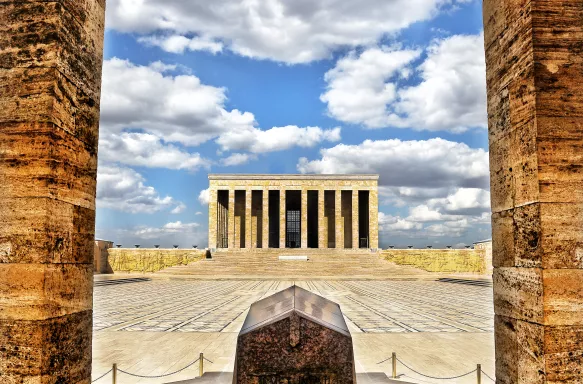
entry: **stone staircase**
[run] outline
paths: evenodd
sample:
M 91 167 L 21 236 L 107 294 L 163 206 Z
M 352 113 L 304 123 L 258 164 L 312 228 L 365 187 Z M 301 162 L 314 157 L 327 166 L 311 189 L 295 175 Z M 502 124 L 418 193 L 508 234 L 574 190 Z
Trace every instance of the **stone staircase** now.
M 422 270 L 407 266 L 400 266 L 385 260 L 381 257 L 380 253 L 367 250 L 339 250 L 271 249 L 267 250 L 255 249 L 253 250 L 240 250 L 218 251 L 212 254 L 212 259 L 206 259 L 183 266 L 169 267 L 155 274 L 161 276 L 177 276 L 197 278 L 247 278 L 258 279 L 267 278 L 294 279 L 298 278 L 355 279 L 410 277 L 414 278 L 427 273 Z M 294 260 L 281 261 L 279 255 L 286 256 L 308 256 L 308 261 Z

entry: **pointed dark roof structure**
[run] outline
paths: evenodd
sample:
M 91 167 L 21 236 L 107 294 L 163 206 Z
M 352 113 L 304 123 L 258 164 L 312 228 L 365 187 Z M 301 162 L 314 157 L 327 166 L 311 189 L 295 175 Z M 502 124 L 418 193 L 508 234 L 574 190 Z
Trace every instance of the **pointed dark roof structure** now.
M 233 384 L 282 383 L 319 383 L 352 384 L 356 383 L 354 356 L 352 339 L 339 305 L 316 294 L 294 285 L 252 304 L 238 337 L 233 379 Z
M 297 313 L 301 317 L 305 318 L 326 327 L 350 337 L 350 333 L 346 324 L 339 305 L 323 297 L 297 286 L 294 285 L 286 289 L 266 298 L 260 300 L 252 304 L 246 318 L 239 335 L 248 333 L 256 329 L 272 323 L 287 317 L 293 312 Z

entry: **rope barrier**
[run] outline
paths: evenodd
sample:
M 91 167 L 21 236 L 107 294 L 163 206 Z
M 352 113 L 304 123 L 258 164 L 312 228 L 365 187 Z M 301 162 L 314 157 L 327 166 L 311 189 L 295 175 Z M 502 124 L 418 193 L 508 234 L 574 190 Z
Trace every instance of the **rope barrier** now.
M 190 367 L 200 360 L 200 357 L 199 357 L 184 367 L 175 371 L 169 373 L 158 375 L 141 375 L 128 372 L 121 369 L 117 368 L 117 371 L 121 372 L 127 375 L 140 378 L 160 378 L 170 376 L 180 372 Z M 448 380 L 460 378 L 471 374 L 477 372 L 477 368 L 471 371 L 460 375 L 448 377 L 439 377 L 427 375 L 420 372 L 414 369 L 395 356 L 396 360 L 401 363 L 404 367 L 417 374 L 424 377 L 432 379 L 441 380 Z M 111 369 L 106 372 L 97 378 L 91 381 L 92 383 L 97 381 L 101 379 L 113 371 Z M 482 373 L 489 379 L 493 382 L 496 381 L 480 368 L 481 373 Z M 392 356 L 377 363 L 380 364 L 393 359 L 393 356 Z M 202 358 L 212 364 L 214 364 L 212 361 L 203 356 Z
M 95 379 L 91 381 L 92 383 L 97 381 L 101 379 L 107 375 L 112 372 L 112 369 L 109 370 L 102 375 Z
M 408 369 L 417 374 L 428 378 L 440 380 L 447 380 L 459 378 L 466 376 L 473 373 L 477 371 L 477 369 L 475 369 L 469 372 L 460 375 L 448 377 L 438 377 L 427 375 L 424 374 L 412 368 L 406 364 L 398 358 L 397 359 L 398 363 L 399 362 Z
M 497 381 L 491 377 L 485 372 L 482 370 L 480 371 L 489 379 L 493 382 L 495 383 Z
M 415 373 L 421 376 L 432 379 L 441 380 L 450 380 L 460 378 L 471 374 L 477 372 L 477 368 L 469 372 L 459 375 L 447 377 L 438 377 L 424 374 L 416 370 L 405 363 L 396 356 L 394 358 L 406 368 Z M 378 362 L 377 365 L 393 359 L 393 356 L 392 356 Z M 482 370 L 480 369 L 481 373 L 482 373 L 491 380 L 494 382 L 496 381 L 493 379 Z
M 198 362 L 200 358 L 197 358 L 197 359 L 193 361 L 186 366 L 180 369 L 173 372 L 168 373 L 159 375 L 144 375 L 134 374 L 123 370 L 118 368 L 118 371 L 130 376 L 141 378 L 158 378 L 170 376 L 180 372 L 188 368 Z
M 383 363 L 392 359 L 392 355 L 391 357 L 389 357 L 377 363 L 378 364 L 379 364 Z

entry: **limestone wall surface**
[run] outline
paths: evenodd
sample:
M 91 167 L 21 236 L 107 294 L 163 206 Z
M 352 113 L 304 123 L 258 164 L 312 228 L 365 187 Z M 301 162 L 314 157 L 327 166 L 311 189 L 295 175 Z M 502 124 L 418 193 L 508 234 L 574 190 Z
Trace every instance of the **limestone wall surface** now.
M 204 255 L 204 251 L 195 249 L 174 249 L 120 248 L 111 248 L 108 250 L 109 264 L 114 272 L 156 272 L 165 268 L 180 265 L 185 265 L 202 259 Z
M 89 383 L 91 379 L 91 361 L 93 269 L 93 252 L 95 232 L 95 206 L 100 98 L 105 12 L 105 0 L 40 1 L 2 0 L 0 4 L 0 310 L 0 383 Z
M 228 230 L 229 248 L 253 248 L 253 243 L 250 231 L 246 232 L 242 243 L 235 235 L 243 232 L 234 230 L 241 227 L 241 216 L 245 217 L 245 228 L 252 228 L 251 201 L 251 191 L 264 191 L 263 199 L 265 207 L 269 190 L 276 190 L 281 192 L 290 191 L 301 191 L 302 211 L 302 220 L 301 247 L 307 249 L 307 243 L 306 204 L 308 191 L 314 190 L 319 192 L 318 212 L 323 211 L 324 207 L 323 191 L 337 191 L 334 217 L 334 227 L 329 229 L 335 234 L 333 246 L 339 249 L 344 247 L 344 219 L 342 221 L 340 191 L 369 191 L 369 248 L 378 249 L 378 175 L 302 175 L 250 174 L 209 174 L 209 248 L 217 248 L 217 190 L 229 190 L 229 207 L 233 207 L 235 203 L 234 190 L 245 191 L 246 201 L 245 210 L 238 216 L 229 211 Z M 281 248 L 285 247 L 285 209 L 286 193 L 280 193 L 280 211 L 279 222 L 280 234 L 279 239 Z M 328 244 L 325 240 L 329 231 L 326 226 L 328 219 L 319 213 L 319 248 L 326 248 Z M 264 215 L 265 234 L 262 247 L 267 247 L 269 243 L 268 234 L 268 216 Z M 357 227 L 357 221 L 353 221 L 353 248 L 357 247 L 358 242 Z M 352 204 L 358 204 L 358 197 L 353 197 Z
M 467 249 L 390 249 L 381 251 L 382 256 L 388 261 L 401 265 L 413 266 L 430 272 L 475 273 L 484 274 L 486 271 L 486 252 L 483 250 Z
M 99 274 L 110 274 L 114 272 L 108 262 L 108 250 L 113 247 L 113 242 L 109 241 L 101 240 L 95 240 L 94 244 L 94 273 Z

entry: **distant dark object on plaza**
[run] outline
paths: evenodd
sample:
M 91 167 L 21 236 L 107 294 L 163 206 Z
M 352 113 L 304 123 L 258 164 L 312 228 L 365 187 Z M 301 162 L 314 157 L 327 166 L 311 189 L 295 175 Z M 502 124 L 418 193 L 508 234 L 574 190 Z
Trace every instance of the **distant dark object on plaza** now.
M 173 245 L 173 246 L 175 249 L 178 248 L 178 245 Z
M 429 249 L 432 249 L 432 245 L 427 245 L 428 250 Z
M 159 248 L 161 246 L 159 245 L 154 245 L 155 248 Z
M 340 309 L 339 305 L 320 296 L 296 286 L 291 287 L 252 304 L 238 337 L 233 380 L 233 384 L 302 383 L 356 384 L 353 348 L 351 336 Z
M 140 248 L 140 246 L 141 245 L 137 244 L 136 243 L 135 248 Z
M 121 248 L 123 246 L 121 244 L 117 244 L 116 246 L 117 248 Z
M 409 245 L 408 248 L 411 249 L 414 247 L 411 245 Z
M 198 248 L 198 245 L 193 245 L 193 248 L 196 249 Z

